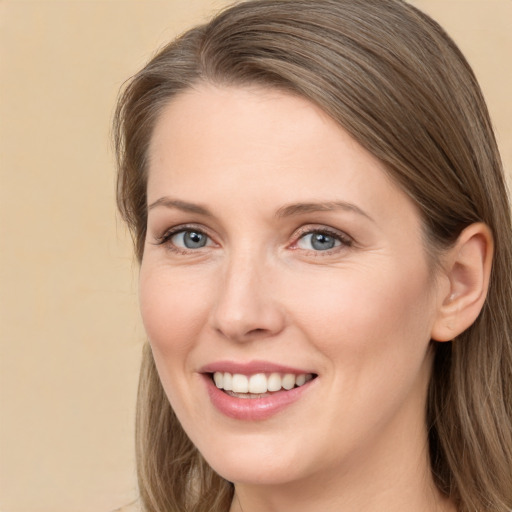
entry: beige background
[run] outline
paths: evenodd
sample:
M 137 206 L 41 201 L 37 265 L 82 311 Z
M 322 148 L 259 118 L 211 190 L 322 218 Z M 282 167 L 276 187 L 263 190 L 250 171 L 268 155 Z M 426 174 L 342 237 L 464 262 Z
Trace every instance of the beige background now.
M 200 0 L 136 1 L 119 0 L 89 1 L 0 0 L 0 468 L 0 512 L 111 512 L 132 502 L 137 496 L 132 445 L 135 394 L 140 350 L 144 339 L 136 304 L 136 267 L 132 262 L 130 240 L 115 213 L 113 160 L 109 144 L 109 126 L 116 94 L 124 79 L 137 70 L 158 46 L 191 24 L 201 20 L 227 2 Z M 481 82 L 491 110 L 508 172 L 512 169 L 512 0 L 417 0 L 413 3 L 423 8 L 444 25 L 466 53 Z

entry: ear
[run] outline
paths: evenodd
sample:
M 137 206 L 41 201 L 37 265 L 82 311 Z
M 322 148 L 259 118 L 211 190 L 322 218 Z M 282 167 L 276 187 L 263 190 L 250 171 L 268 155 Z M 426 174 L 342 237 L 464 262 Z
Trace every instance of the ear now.
M 431 333 L 431 338 L 436 341 L 450 341 L 473 324 L 482 309 L 487 293 L 491 270 L 494 246 L 493 239 L 490 229 L 484 223 L 474 223 L 462 231 L 455 244 L 443 257 L 442 279 L 449 285 L 442 288 L 437 315 Z

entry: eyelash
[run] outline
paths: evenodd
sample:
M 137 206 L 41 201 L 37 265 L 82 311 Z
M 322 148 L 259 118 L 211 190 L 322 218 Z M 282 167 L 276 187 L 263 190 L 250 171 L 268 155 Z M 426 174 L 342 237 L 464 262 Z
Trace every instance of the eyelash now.
M 328 228 L 324 226 L 315 227 L 310 225 L 301 228 L 293 235 L 294 241 L 292 244 L 291 248 L 295 250 L 299 249 L 297 246 L 300 241 L 308 235 L 317 234 L 324 235 L 332 238 L 339 242 L 339 245 L 330 249 L 322 250 L 317 250 L 311 249 L 307 251 L 318 257 L 331 255 L 341 250 L 351 247 L 353 244 L 353 239 L 346 234 L 340 231 Z
M 334 238 L 340 244 L 332 248 L 324 250 L 303 249 L 317 256 L 327 256 L 344 249 L 351 247 L 354 240 L 345 233 L 324 227 L 304 226 L 294 233 L 292 237 L 294 241 L 288 247 L 293 250 L 301 249 L 296 245 L 304 238 L 309 235 L 319 234 Z M 206 236 L 209 240 L 213 240 L 204 229 L 193 225 L 181 225 L 170 229 L 165 232 L 161 236 L 156 238 L 156 245 L 166 245 L 169 250 L 176 253 L 185 255 L 198 252 L 198 250 L 204 248 L 192 249 L 179 247 L 171 243 L 171 239 L 177 234 L 189 232 L 194 232 Z
M 209 239 L 212 239 L 203 228 L 198 227 L 193 225 L 181 225 L 172 228 L 166 231 L 159 237 L 157 237 L 156 245 L 165 245 L 167 249 L 173 252 L 180 254 L 188 254 L 193 253 L 198 251 L 198 249 L 191 249 L 179 247 L 171 243 L 171 239 L 176 235 L 182 233 L 190 232 L 194 232 L 205 236 Z

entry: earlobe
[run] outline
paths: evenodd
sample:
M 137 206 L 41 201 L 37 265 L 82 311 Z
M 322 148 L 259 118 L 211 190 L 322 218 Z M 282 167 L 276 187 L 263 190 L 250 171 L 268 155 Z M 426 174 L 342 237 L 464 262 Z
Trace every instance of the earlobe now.
M 482 308 L 487 294 L 491 270 L 493 253 L 493 237 L 487 225 L 483 223 L 474 223 L 463 230 L 452 248 L 448 251 L 443 259 L 444 274 L 450 286 L 445 287 L 440 298 L 438 312 L 432 329 L 431 338 L 437 341 L 450 341 L 460 334 L 474 323 Z

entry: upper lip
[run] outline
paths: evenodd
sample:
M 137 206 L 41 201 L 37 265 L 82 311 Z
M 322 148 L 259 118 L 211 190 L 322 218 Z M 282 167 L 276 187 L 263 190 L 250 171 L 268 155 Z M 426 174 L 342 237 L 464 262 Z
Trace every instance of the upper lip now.
M 303 374 L 313 374 L 314 372 L 307 370 L 295 368 L 288 366 L 267 361 L 261 361 L 255 360 L 247 362 L 240 362 L 225 360 L 227 361 L 218 361 L 207 364 L 200 368 L 199 372 L 204 373 L 227 372 L 233 374 L 251 375 L 259 373 L 273 373 L 294 374 L 298 375 Z

